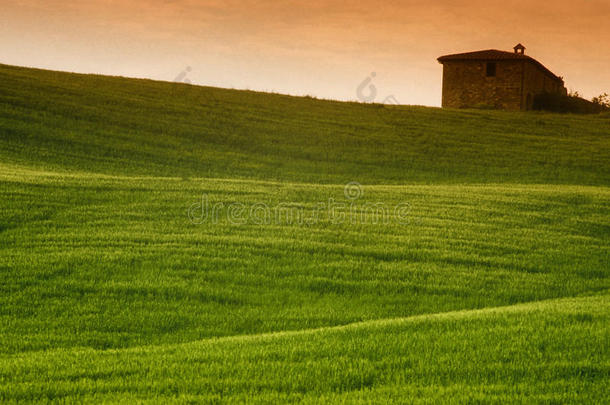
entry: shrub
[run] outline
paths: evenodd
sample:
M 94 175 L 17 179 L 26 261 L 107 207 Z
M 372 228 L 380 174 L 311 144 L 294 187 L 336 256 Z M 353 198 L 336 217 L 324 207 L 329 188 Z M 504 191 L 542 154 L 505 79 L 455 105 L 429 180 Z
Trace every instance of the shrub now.
M 589 114 L 597 114 L 608 110 L 608 108 L 604 105 L 590 101 L 575 95 L 566 95 L 550 93 L 543 93 L 534 97 L 533 109 L 547 111 L 562 113 Z
M 610 109 L 610 96 L 606 93 L 605 93 L 593 98 L 591 101 L 595 104 L 607 108 L 605 109 Z

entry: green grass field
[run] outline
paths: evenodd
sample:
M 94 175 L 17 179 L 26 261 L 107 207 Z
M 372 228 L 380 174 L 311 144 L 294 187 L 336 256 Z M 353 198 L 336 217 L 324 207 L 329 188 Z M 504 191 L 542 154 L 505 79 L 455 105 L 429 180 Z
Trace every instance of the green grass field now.
M 355 104 L 131 79 L 69 74 L 0 65 L 0 402 L 330 402 L 505 402 L 607 403 L 610 374 L 610 117 L 519 113 Z

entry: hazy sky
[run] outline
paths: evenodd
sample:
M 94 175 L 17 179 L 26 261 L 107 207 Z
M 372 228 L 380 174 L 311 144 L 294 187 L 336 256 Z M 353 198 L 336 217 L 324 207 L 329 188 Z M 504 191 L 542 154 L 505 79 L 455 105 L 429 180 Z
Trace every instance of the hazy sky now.
M 526 45 L 528 54 L 536 58 L 558 75 L 564 76 L 568 88 L 577 90 L 589 98 L 603 92 L 610 92 L 610 0 L 565 0 L 545 1 L 523 0 L 407 0 L 398 1 L 280 0 L 98 0 L 80 1 L 55 0 L 0 0 L 0 63 L 73 71 L 151 78 L 172 81 L 187 67 L 192 67 L 184 78 L 196 84 L 251 89 L 346 100 L 357 100 L 357 87 L 373 72 L 377 73 L 372 81 L 377 90 L 377 102 L 392 95 L 402 104 L 440 105 L 442 68 L 435 59 L 444 54 L 492 48 L 510 50 L 518 41 Z

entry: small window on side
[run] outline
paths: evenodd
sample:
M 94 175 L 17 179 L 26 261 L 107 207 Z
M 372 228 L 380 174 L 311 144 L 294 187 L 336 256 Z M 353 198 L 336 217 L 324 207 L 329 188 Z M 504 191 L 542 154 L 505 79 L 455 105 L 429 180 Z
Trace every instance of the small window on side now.
M 486 65 L 486 76 L 489 77 L 494 77 L 496 76 L 497 68 L 497 64 L 494 62 L 488 62 Z

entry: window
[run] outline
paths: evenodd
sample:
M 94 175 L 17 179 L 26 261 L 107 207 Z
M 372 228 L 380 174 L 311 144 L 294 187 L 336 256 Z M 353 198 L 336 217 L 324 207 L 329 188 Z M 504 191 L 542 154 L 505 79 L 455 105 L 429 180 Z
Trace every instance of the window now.
M 486 66 L 486 76 L 489 77 L 495 77 L 496 75 L 497 68 L 497 64 L 493 62 L 488 62 Z

